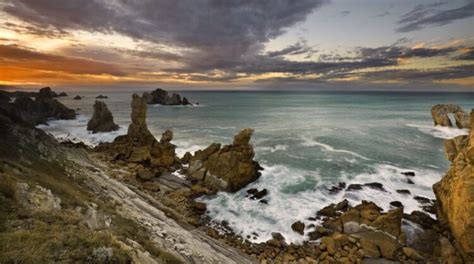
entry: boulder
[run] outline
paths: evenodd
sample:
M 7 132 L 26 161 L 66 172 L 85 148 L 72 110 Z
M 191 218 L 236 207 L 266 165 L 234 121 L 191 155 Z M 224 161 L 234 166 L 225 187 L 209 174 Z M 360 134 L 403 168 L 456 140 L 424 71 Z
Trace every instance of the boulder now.
M 401 208 L 397 208 L 390 211 L 386 214 L 381 215 L 371 223 L 371 226 L 376 229 L 386 232 L 395 237 L 399 237 L 401 233 L 401 222 L 403 215 L 403 209 Z
M 143 97 L 145 100 L 147 104 L 151 104 L 172 105 L 192 105 L 192 104 L 188 99 L 184 97 L 182 99 L 179 94 L 173 93 L 169 93 L 165 90 L 158 88 L 157 89 L 151 92 L 145 92 L 143 93 Z
M 193 157 L 190 158 L 189 165 L 185 172 L 189 179 L 197 183 L 198 182 L 207 187 L 213 189 L 234 192 L 244 187 L 249 183 L 255 181 L 260 175 L 261 166 L 253 159 L 255 154 L 253 148 L 249 143 L 253 130 L 251 129 L 244 129 L 234 137 L 233 144 L 223 146 L 222 149 L 220 144 L 215 143 L 203 150 L 196 151 Z
M 105 96 L 101 94 L 97 96 L 96 95 L 96 99 L 107 99 L 108 97 L 109 96 Z
M 117 130 L 120 127 L 116 124 L 114 122 L 112 114 L 109 110 L 104 102 L 100 101 L 95 101 L 94 108 L 93 116 L 89 121 L 87 125 L 87 130 L 94 132 L 92 133 L 103 132 L 108 132 Z
M 449 226 L 459 246 L 458 247 L 467 262 L 474 262 L 474 131 L 472 128 L 467 139 L 462 139 L 468 141 L 459 145 L 459 150 L 457 146 L 455 151 L 450 150 L 448 157 L 452 162 L 446 175 L 437 183 L 433 187 L 438 203 L 438 210 L 437 215 L 439 220 L 446 222 Z M 470 115 L 470 128 L 474 127 L 474 108 Z
M 81 96 L 77 95 L 76 96 L 72 98 L 75 100 L 80 100 L 83 98 Z
M 471 128 L 469 121 L 469 116 L 460 106 L 453 104 L 437 104 L 432 107 L 431 112 L 433 120 L 435 125 L 451 127 L 453 126 L 451 121 L 449 118 L 448 114 L 451 113 L 453 114 L 456 122 L 456 126 L 459 128 Z
M 298 222 L 294 222 L 291 226 L 292 230 L 301 235 L 304 235 L 305 224 L 300 221 L 296 221 Z

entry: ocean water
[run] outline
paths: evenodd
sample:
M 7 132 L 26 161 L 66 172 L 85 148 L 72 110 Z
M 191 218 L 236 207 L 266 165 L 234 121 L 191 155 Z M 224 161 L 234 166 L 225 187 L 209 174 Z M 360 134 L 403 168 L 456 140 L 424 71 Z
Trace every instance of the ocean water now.
M 419 203 L 412 197 L 416 195 L 433 198 L 432 185 L 441 178 L 449 165 L 443 154 L 443 139 L 468 134 L 467 130 L 452 128 L 434 127 L 430 113 L 431 105 L 438 103 L 456 103 L 469 112 L 474 106 L 474 93 L 426 93 L 362 92 L 329 93 L 319 92 L 249 92 L 183 91 L 179 92 L 194 102 L 200 102 L 200 106 L 149 106 L 147 122 L 152 133 L 159 139 L 163 130 L 172 129 L 174 133 L 174 141 L 179 155 L 208 146 L 211 142 L 231 143 L 233 136 L 243 128 L 251 127 L 256 130 L 251 141 L 256 153 L 256 159 L 264 168 L 262 175 L 258 180 L 237 193 L 220 193 L 214 197 L 202 198 L 207 204 L 209 216 L 217 223 L 224 221 L 236 232 L 256 242 L 267 241 L 271 236 L 271 232 L 281 232 L 289 242 L 300 242 L 306 238 L 293 232 L 290 227 L 293 222 L 300 220 L 307 224 L 314 223 L 308 219 L 324 206 L 346 199 L 353 204 L 366 200 L 374 201 L 386 210 L 390 209 L 390 201 L 399 201 L 403 203 L 405 212 L 421 209 Z M 132 92 L 99 92 L 109 97 L 105 101 L 121 129 L 113 133 L 91 134 L 86 131 L 86 124 L 92 113 L 92 106 L 98 91 L 80 91 L 60 100 L 66 105 L 79 111 L 80 115 L 75 121 L 53 121 L 41 128 L 61 139 L 79 140 L 94 145 L 102 141 L 111 141 L 118 135 L 125 133 L 130 122 L 130 102 Z M 364 190 L 331 194 L 326 189 L 342 181 L 348 184 L 377 182 L 382 183 L 386 192 L 363 187 Z M 244 197 L 248 188 L 267 188 L 268 205 Z M 409 184 L 407 178 L 400 173 L 405 171 L 415 171 L 416 177 L 409 177 L 415 184 Z M 396 189 L 409 189 L 412 195 L 397 194 Z M 77 101 L 71 98 L 77 94 L 85 97 Z

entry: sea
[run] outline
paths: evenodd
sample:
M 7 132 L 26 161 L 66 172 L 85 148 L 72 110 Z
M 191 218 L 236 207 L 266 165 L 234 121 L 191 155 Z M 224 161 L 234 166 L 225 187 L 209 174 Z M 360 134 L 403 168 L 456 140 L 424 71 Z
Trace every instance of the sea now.
M 421 204 L 413 196 L 420 196 L 435 199 L 431 186 L 441 178 L 449 167 L 449 163 L 444 157 L 443 140 L 467 134 L 469 130 L 434 126 L 430 111 L 432 105 L 440 103 L 452 103 L 460 105 L 468 112 L 474 107 L 474 93 L 382 92 L 247 91 L 177 91 L 199 106 L 174 106 L 148 105 L 147 125 L 157 140 L 167 128 L 174 132 L 173 142 L 177 147 L 178 156 L 204 148 L 214 142 L 230 144 L 234 135 L 244 128 L 253 128 L 255 132 L 251 140 L 256 154 L 255 158 L 264 169 L 260 178 L 237 193 L 221 192 L 214 196 L 199 199 L 207 204 L 207 214 L 214 224 L 224 223 L 236 233 L 254 242 L 261 242 L 271 239 L 271 232 L 280 232 L 288 242 L 299 243 L 308 238 L 295 233 L 291 228 L 291 224 L 299 220 L 307 225 L 315 224 L 314 217 L 317 211 L 329 204 L 347 199 L 353 206 L 363 200 L 374 201 L 385 210 L 391 210 L 391 201 L 399 201 L 403 204 L 405 214 L 421 208 Z M 112 141 L 118 135 L 125 134 L 130 123 L 130 105 L 132 92 L 142 94 L 141 90 L 121 91 L 78 90 L 59 100 L 79 113 L 76 120 L 53 121 L 39 127 L 61 140 L 81 141 L 92 146 L 102 142 Z M 107 104 L 120 128 L 116 132 L 92 134 L 86 130 L 86 125 L 92 114 L 95 97 L 99 94 L 107 95 L 109 99 L 101 99 Z M 348 184 L 382 183 L 384 191 L 365 187 L 357 191 L 342 191 L 335 194 L 327 190 L 340 182 Z M 268 189 L 267 204 L 245 197 L 248 188 Z M 408 177 L 401 174 L 408 171 L 415 172 L 415 177 Z M 408 189 L 411 195 L 396 193 L 400 189 Z M 83 95 L 83 100 L 72 100 L 75 95 Z

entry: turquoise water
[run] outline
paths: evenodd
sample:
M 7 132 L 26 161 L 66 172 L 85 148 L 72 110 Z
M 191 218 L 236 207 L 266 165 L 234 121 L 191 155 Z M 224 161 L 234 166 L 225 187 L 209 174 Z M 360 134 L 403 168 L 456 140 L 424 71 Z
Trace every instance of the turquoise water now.
M 353 204 L 363 199 L 374 200 L 388 210 L 390 201 L 398 200 L 403 203 L 407 212 L 421 209 L 412 196 L 419 195 L 434 198 L 431 187 L 442 175 L 449 165 L 443 154 L 443 139 L 467 133 L 467 130 L 433 127 L 430 111 L 432 105 L 438 103 L 456 103 L 468 111 L 474 107 L 474 93 L 411 93 L 353 92 L 349 93 L 273 92 L 195 92 L 184 91 L 180 94 L 201 105 L 192 107 L 174 106 L 149 106 L 147 123 L 152 132 L 157 138 L 166 129 L 172 129 L 175 136 L 173 142 L 177 145 L 179 155 L 205 147 L 213 142 L 230 143 L 233 136 L 242 128 L 250 127 L 256 129 L 252 140 L 256 153 L 256 158 L 265 169 L 261 178 L 248 187 L 268 188 L 268 205 L 245 198 L 245 190 L 234 194 L 220 193 L 216 197 L 203 199 L 208 204 L 209 216 L 217 222 L 225 220 L 237 232 L 245 236 L 255 232 L 255 241 L 265 241 L 273 231 L 281 232 L 289 241 L 298 242 L 304 238 L 291 231 L 290 224 L 299 219 L 311 224 L 307 218 L 315 215 L 316 211 L 329 203 L 347 199 Z M 100 92 L 110 97 L 105 100 L 121 128 L 118 132 L 94 135 L 86 133 L 85 125 L 92 112 L 92 105 L 98 92 L 84 91 L 78 93 L 86 97 L 79 101 L 71 100 L 76 93 L 70 93 L 70 97 L 61 99 L 68 106 L 80 109 L 81 116 L 76 121 L 54 121 L 44 129 L 59 137 L 75 138 L 92 144 L 113 139 L 117 135 L 125 132 L 130 120 L 130 92 Z M 351 183 L 380 182 L 385 186 L 386 192 L 365 188 L 358 192 L 342 192 L 335 195 L 329 194 L 326 188 L 340 181 Z M 412 185 L 400 173 L 408 170 L 416 172 Z M 413 195 L 396 194 L 395 189 L 409 189 Z

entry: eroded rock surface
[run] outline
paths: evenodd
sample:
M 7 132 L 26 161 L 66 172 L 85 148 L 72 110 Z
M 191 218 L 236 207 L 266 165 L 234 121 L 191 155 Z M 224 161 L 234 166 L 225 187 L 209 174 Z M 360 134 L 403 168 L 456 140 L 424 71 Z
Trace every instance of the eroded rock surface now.
M 261 166 L 257 162 L 253 160 L 255 154 L 252 145 L 248 143 L 253 133 L 252 129 L 247 128 L 238 133 L 235 137 L 232 144 L 221 147 L 220 144 L 214 143 L 205 149 L 197 151 L 189 160 L 189 167 L 185 172 L 192 181 L 213 189 L 233 192 L 238 190 L 257 179 L 260 175 Z
M 134 93 L 131 104 L 132 110 L 131 116 L 132 122 L 129 127 L 127 135 L 119 136 L 111 143 L 102 144 L 95 148 L 97 151 L 106 153 L 112 160 L 140 164 L 153 171 L 154 174 L 159 175 L 160 172 L 169 172 L 174 171 L 181 166 L 178 158 L 175 153 L 176 146 L 171 143 L 173 136 L 172 132 L 168 130 L 164 132 L 160 141 L 157 141 L 148 129 L 146 123 L 147 105 L 145 99 Z
M 94 132 L 92 133 L 103 132 L 108 132 L 117 130 L 120 127 L 116 124 L 114 122 L 112 114 L 104 102 L 100 101 L 95 101 L 93 114 L 92 119 L 88 122 L 87 126 L 87 130 Z
M 445 142 L 447 158 L 452 161 L 452 163 L 446 175 L 437 183 L 433 187 L 439 204 L 438 219 L 446 221 L 449 225 L 464 256 L 466 261 L 470 262 L 474 261 L 474 130 L 471 129 L 469 136 L 462 136 Z M 470 126 L 474 128 L 474 108 L 470 115 Z
M 432 107 L 431 112 L 434 123 L 436 125 L 451 127 L 453 126 L 448 114 L 453 113 L 455 120 L 457 128 L 471 128 L 469 121 L 469 116 L 460 106 L 453 104 L 437 104 Z

